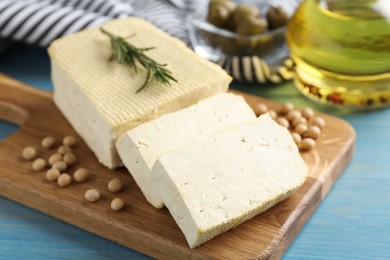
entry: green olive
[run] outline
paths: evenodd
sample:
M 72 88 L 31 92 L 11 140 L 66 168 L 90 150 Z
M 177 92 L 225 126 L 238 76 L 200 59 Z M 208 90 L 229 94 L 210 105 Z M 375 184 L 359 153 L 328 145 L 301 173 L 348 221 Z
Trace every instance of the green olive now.
M 270 7 L 270 8 L 267 14 L 267 19 L 270 31 L 271 30 L 272 30 L 286 25 L 288 20 L 288 16 L 287 14 L 282 7 L 278 6 L 276 7 Z
M 236 4 L 233 2 L 229 0 L 211 0 L 209 3 L 209 8 L 213 6 L 222 6 L 226 8 L 231 11 L 232 11 L 236 8 Z
M 226 0 L 211 0 L 209 4 L 209 9 L 207 17 L 207 21 L 212 24 L 216 26 L 221 28 L 225 28 L 227 23 L 231 18 L 232 13 L 236 6 L 233 2 Z
M 222 7 L 218 6 L 210 9 L 207 17 L 207 21 L 212 24 L 218 27 L 223 28 L 229 19 L 230 15 L 227 9 L 226 9 Z
M 247 18 L 252 17 L 260 18 L 261 16 L 260 12 L 258 8 L 252 5 L 241 5 L 237 6 L 232 15 L 233 16 L 233 20 L 236 25 L 238 25 L 242 20 L 246 20 Z
M 250 36 L 262 33 L 263 32 L 267 29 L 267 23 L 264 19 L 252 16 L 245 19 L 244 19 L 239 22 L 236 27 L 236 33 L 246 36 Z

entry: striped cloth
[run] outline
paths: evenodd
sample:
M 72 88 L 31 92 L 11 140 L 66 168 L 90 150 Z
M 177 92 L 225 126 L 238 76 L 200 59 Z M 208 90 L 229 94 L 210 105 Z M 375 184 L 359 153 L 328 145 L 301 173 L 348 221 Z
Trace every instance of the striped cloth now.
M 131 16 L 137 16 L 148 20 L 170 34 L 188 43 L 188 38 L 185 30 L 184 21 L 186 14 L 197 8 L 204 8 L 207 4 L 206 0 L 191 1 L 179 0 L 143 0 L 139 1 L 135 0 L 0 0 L 0 38 L 23 42 L 29 44 L 45 47 L 49 45 L 51 41 L 61 36 L 68 35 L 86 28 L 98 26 L 109 20 Z

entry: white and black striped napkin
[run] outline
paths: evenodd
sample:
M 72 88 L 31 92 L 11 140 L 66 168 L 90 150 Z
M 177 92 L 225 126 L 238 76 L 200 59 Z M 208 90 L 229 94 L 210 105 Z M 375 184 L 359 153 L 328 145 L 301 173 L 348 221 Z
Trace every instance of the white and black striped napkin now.
M 61 36 L 70 34 L 81 30 L 85 28 L 97 26 L 109 20 L 131 16 L 137 16 L 148 20 L 170 34 L 188 43 L 188 39 L 184 24 L 186 14 L 197 8 L 201 8 L 207 5 L 207 0 L 190 1 L 182 0 L 70 0 L 0 0 L 0 38 L 12 40 L 43 47 L 47 46 L 55 39 Z

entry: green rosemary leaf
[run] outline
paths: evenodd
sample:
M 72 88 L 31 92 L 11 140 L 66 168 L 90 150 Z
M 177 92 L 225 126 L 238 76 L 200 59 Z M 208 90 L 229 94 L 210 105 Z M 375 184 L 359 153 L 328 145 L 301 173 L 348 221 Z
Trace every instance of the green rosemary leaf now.
M 155 81 L 163 85 L 170 85 L 171 81 L 178 82 L 173 76 L 171 71 L 166 68 L 167 64 L 161 64 L 155 61 L 146 55 L 144 53 L 150 50 L 155 49 L 155 47 L 139 48 L 136 47 L 124 39 L 126 39 L 133 36 L 134 34 L 128 37 L 124 38 L 116 36 L 112 34 L 101 28 L 102 33 L 106 34 L 110 40 L 112 51 L 111 55 L 110 60 L 114 60 L 121 64 L 125 64 L 132 68 L 137 74 L 137 63 L 141 65 L 146 71 L 146 77 L 142 85 L 136 92 L 137 93 L 144 89 L 151 81 Z

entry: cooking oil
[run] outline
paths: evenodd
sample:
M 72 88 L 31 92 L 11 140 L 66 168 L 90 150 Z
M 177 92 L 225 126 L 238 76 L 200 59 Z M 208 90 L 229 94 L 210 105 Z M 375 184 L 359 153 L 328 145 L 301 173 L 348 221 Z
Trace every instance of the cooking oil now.
M 390 0 L 304 0 L 288 23 L 287 38 L 292 57 L 296 63 L 296 72 L 295 83 L 299 90 L 307 96 L 313 99 L 324 103 L 355 108 L 374 108 L 390 105 Z

